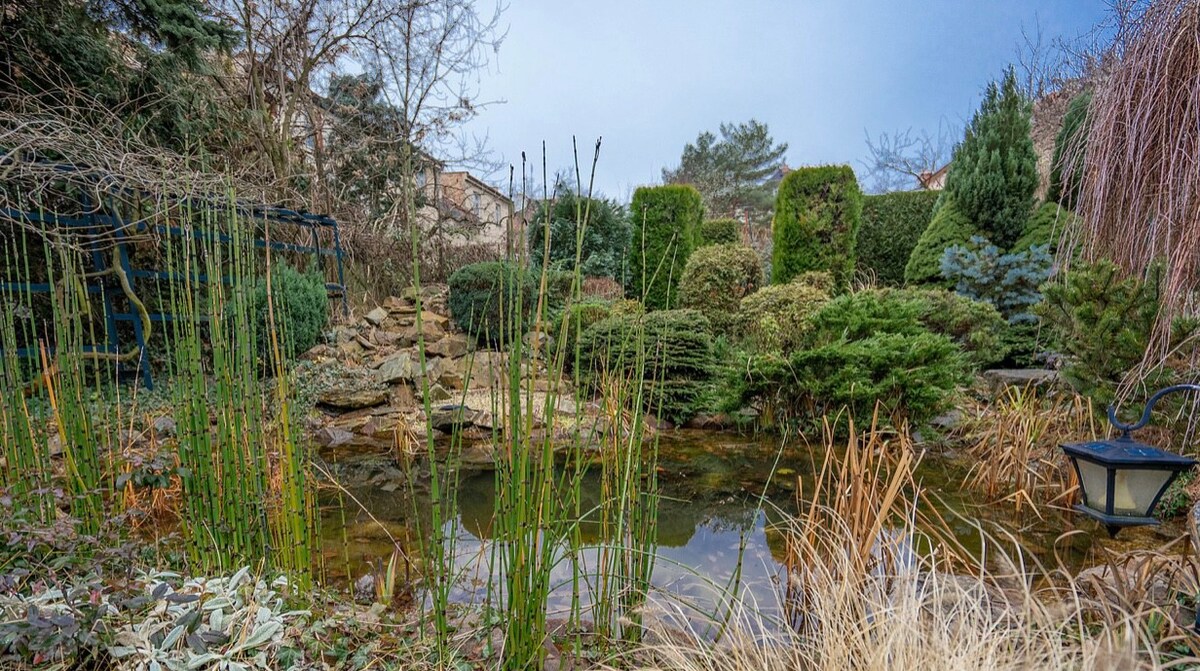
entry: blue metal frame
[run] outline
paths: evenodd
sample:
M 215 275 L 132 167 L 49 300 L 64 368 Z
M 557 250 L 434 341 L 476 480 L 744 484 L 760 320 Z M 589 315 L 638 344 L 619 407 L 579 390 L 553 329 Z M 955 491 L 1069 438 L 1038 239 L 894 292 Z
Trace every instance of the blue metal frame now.
M 130 265 L 126 231 L 151 232 L 174 237 L 190 236 L 196 239 L 231 243 L 229 236 L 218 232 L 190 231 L 177 227 L 128 220 L 116 215 L 101 213 L 86 193 L 79 198 L 83 211 L 91 213 L 82 218 L 65 216 L 55 213 L 0 208 L 0 219 L 109 232 L 114 236 L 118 260 L 131 285 L 136 288 L 137 279 L 177 281 L 185 278 L 183 274 L 147 269 L 135 269 Z M 276 206 L 236 203 L 232 210 L 239 215 L 268 222 L 310 228 L 312 246 L 255 239 L 256 248 L 312 255 L 323 266 L 323 259 L 330 256 L 335 260 L 337 283 L 326 283 L 327 292 L 337 292 L 341 299 L 343 313 L 348 315 L 348 300 L 345 286 L 342 250 L 338 223 L 330 217 Z M 106 345 L 85 346 L 83 350 L 116 353 L 122 351 L 117 323 L 128 322 L 132 324 L 135 343 L 142 353 L 135 367 L 147 389 L 153 388 L 141 316 L 131 312 L 118 312 L 112 299 L 122 292 L 113 290 L 111 283 L 97 282 L 85 284 L 86 293 L 100 295 L 105 313 Z M 99 240 L 93 238 L 86 250 L 95 273 L 109 270 L 109 262 Z M 0 290 L 29 293 L 51 293 L 55 289 L 48 283 L 0 282 Z M 178 200 L 180 204 L 188 207 L 209 209 L 228 208 L 228 204 L 219 204 L 195 197 Z M 321 228 L 332 229 L 333 248 L 322 247 L 320 243 Z M 218 281 L 228 285 L 232 280 L 228 277 L 212 278 L 197 273 L 192 279 L 198 282 Z M 148 316 L 155 322 L 168 322 L 176 318 L 173 314 L 153 313 Z M 53 164 L 60 171 L 80 173 L 87 172 L 69 164 Z M 37 348 L 20 348 L 17 353 L 23 357 L 38 357 Z M 1 154 L 0 166 L 11 160 L 10 155 Z

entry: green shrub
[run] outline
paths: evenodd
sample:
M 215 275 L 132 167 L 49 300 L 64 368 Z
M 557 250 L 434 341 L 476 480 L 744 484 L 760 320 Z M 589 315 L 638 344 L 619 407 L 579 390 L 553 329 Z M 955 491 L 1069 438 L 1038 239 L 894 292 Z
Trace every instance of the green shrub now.
M 517 324 L 528 324 L 536 306 L 537 280 L 528 270 L 508 262 L 495 261 L 472 264 L 462 267 L 448 278 L 449 290 L 448 304 L 452 318 L 461 329 L 482 343 L 491 344 L 518 338 L 523 334 L 515 333 Z M 515 314 L 520 299 L 521 315 Z
M 1070 102 L 1062 122 L 1062 126 L 1055 140 L 1047 197 L 1047 201 L 1059 203 L 1070 209 L 1077 207 L 1079 192 L 1079 177 L 1082 173 L 1083 153 L 1080 149 L 1085 142 L 1089 131 L 1088 111 L 1093 97 L 1092 91 L 1088 90 L 1074 97 Z M 1073 183 L 1068 185 L 1064 184 L 1066 176 L 1063 172 L 1069 172 Z M 1064 170 L 1066 160 L 1073 160 L 1072 170 Z
M 1147 282 L 1134 277 L 1123 277 L 1117 266 L 1108 260 L 1091 265 L 1077 265 L 1059 281 L 1048 284 L 1044 290 L 1045 300 L 1037 309 L 1049 328 L 1055 344 L 1066 359 L 1061 375 L 1078 391 L 1093 400 L 1101 409 L 1114 401 L 1117 389 L 1127 373 L 1142 362 L 1160 306 L 1161 265 L 1153 267 Z M 1166 385 L 1166 380 L 1151 381 L 1145 385 L 1151 389 Z M 1177 335 L 1181 339 L 1189 335 L 1190 329 L 1181 329 Z
M 1039 288 L 1051 275 L 1052 261 L 1044 246 L 1035 246 L 1024 252 L 1004 254 L 984 238 L 975 237 L 965 246 L 954 246 L 943 252 L 942 273 L 946 279 L 955 283 L 955 291 L 969 298 L 986 302 L 995 306 L 1009 323 L 1035 323 L 1037 318 L 1030 310 L 1043 299 Z
M 904 272 L 905 283 L 912 285 L 931 285 L 948 287 L 952 284 L 941 275 L 941 261 L 946 249 L 956 245 L 965 245 L 975 236 L 979 234 L 978 230 L 958 208 L 954 200 L 944 194 L 941 203 L 938 207 L 929 225 L 921 235 L 909 259 Z
M 696 243 L 697 247 L 720 244 L 733 244 L 741 242 L 740 232 L 741 224 L 738 220 L 730 218 L 704 220 L 697 230 Z
M 726 332 L 733 324 L 735 315 L 743 298 L 759 289 L 762 282 L 762 270 L 757 253 L 750 247 L 738 244 L 716 244 L 697 249 L 688 260 L 679 283 L 680 305 L 684 308 L 698 309 L 708 318 L 717 332 Z
M 767 286 L 742 299 L 732 333 L 741 338 L 747 347 L 759 352 L 789 353 L 801 346 L 810 316 L 823 306 L 830 298 L 829 290 L 799 282 L 793 282 L 788 284 Z
M 323 277 L 314 273 L 303 273 L 287 264 L 278 262 L 272 267 L 271 294 L 275 324 L 282 356 L 286 360 L 291 360 L 310 349 L 317 344 L 328 323 L 329 317 L 328 294 Z M 272 360 L 272 345 L 270 337 L 267 283 L 264 276 L 255 280 L 250 298 L 252 311 L 257 317 L 258 322 L 256 336 L 258 351 L 264 362 Z
M 831 295 L 834 293 L 835 288 L 833 276 L 829 272 L 821 271 L 805 271 L 791 280 L 791 284 L 801 285 L 813 288 Z
M 1074 225 L 1076 218 L 1073 213 L 1054 202 L 1046 202 L 1036 209 L 1034 214 L 1027 223 L 1023 234 L 1013 246 L 1010 251 L 1014 253 L 1026 252 L 1035 246 L 1044 246 L 1051 256 L 1055 255 L 1064 230 Z
M 934 206 L 941 192 L 923 190 L 864 196 L 862 218 L 857 240 L 857 267 L 860 272 L 873 274 L 877 282 L 882 285 L 897 286 L 904 283 L 906 265 L 916 245 L 932 219 Z
M 576 347 L 580 334 L 588 327 L 613 315 L 611 303 L 604 301 L 585 300 L 581 302 L 569 305 L 558 317 L 553 327 L 552 335 L 563 338 L 563 343 L 566 363 L 568 368 L 573 366 L 575 358 Z
M 819 423 L 822 417 L 834 418 L 847 408 L 860 424 L 870 421 L 878 402 L 882 418 L 895 424 L 922 425 L 944 410 L 952 390 L 966 379 L 961 353 L 947 337 L 919 330 L 911 333 L 880 333 L 857 340 L 839 339 L 797 352 L 786 358 L 776 356 L 752 357 L 742 387 L 744 400 L 768 404 L 776 417 L 786 423 L 806 427 Z
M 531 264 L 534 269 L 540 269 L 546 251 L 544 239 L 548 222 L 550 237 L 549 261 L 552 268 L 573 273 L 578 255 L 580 273 L 586 277 L 608 277 L 623 282 L 630 239 L 630 222 L 622 207 L 613 201 L 578 196 L 571 189 L 559 185 L 559 195 L 551 202 L 541 204 L 534 220 L 527 228 Z M 586 222 L 581 241 L 579 235 L 581 222 Z
M 786 394 L 783 408 L 790 413 L 815 420 L 848 407 L 861 422 L 873 412 L 876 402 L 880 403 L 884 415 L 896 422 L 904 420 L 920 425 L 941 411 L 951 391 L 965 379 L 966 362 L 959 348 L 947 336 L 929 332 L 920 319 L 927 306 L 916 300 L 906 300 L 898 293 L 871 291 L 844 295 L 831 300 L 811 317 L 805 348 L 795 352 L 787 360 L 789 371 L 776 371 L 775 375 L 783 375 L 778 393 Z
M 664 310 L 641 315 L 612 316 L 595 323 L 582 332 L 579 342 L 584 380 L 595 390 L 599 390 L 612 375 L 628 380 L 635 377 L 645 390 L 645 403 L 648 410 L 677 423 L 685 422 L 701 410 L 702 400 L 715 366 L 713 338 L 708 320 L 697 310 Z
M 773 284 L 785 284 L 802 272 L 814 270 L 831 272 L 838 289 L 848 286 L 854 270 L 856 243 L 862 210 L 862 195 L 852 169 L 848 166 L 824 166 L 794 170 L 784 177 L 778 190 L 773 228 L 772 278 Z
M 883 303 L 910 302 L 917 306 L 915 316 L 924 327 L 933 333 L 947 336 L 963 350 L 969 363 L 976 367 L 986 368 L 1004 361 L 1008 353 L 1009 327 L 1002 315 L 991 304 L 971 299 L 945 289 L 901 288 L 880 288 L 873 291 Z
M 677 286 L 681 273 L 694 246 L 695 229 L 703 219 L 703 206 L 701 196 L 693 187 L 684 185 L 669 185 L 657 187 L 642 187 L 635 191 L 629 213 L 632 220 L 632 237 L 629 256 L 629 295 L 640 300 L 651 310 L 668 308 L 677 305 Z
M 1031 106 L 1018 89 L 1014 70 L 1010 67 L 1000 85 L 993 82 L 987 88 L 984 99 L 966 130 L 963 141 L 956 148 L 946 182 L 946 191 L 954 200 L 959 210 L 983 236 L 991 240 L 1001 249 L 1009 249 L 1021 235 L 1032 212 L 1038 182 L 1037 159 L 1030 133 Z

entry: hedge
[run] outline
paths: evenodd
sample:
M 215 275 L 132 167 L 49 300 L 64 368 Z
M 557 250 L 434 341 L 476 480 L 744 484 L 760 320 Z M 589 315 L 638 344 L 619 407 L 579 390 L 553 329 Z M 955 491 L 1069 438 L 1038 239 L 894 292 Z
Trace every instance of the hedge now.
M 642 187 L 635 191 L 629 212 L 632 224 L 632 235 L 629 258 L 629 294 L 633 298 L 642 300 L 648 309 L 664 309 L 677 304 L 677 284 L 694 245 L 695 230 L 703 219 L 703 203 L 700 195 L 693 187 L 685 185 L 667 185 L 656 187 Z
M 863 211 L 857 242 L 857 266 L 860 271 L 873 274 L 878 285 L 899 286 L 905 282 L 905 267 L 922 234 L 932 219 L 934 206 L 941 192 L 922 190 L 865 196 L 863 200 Z
M 912 285 L 932 285 L 949 287 L 950 283 L 941 276 L 941 262 L 946 249 L 956 245 L 965 245 L 979 233 L 964 214 L 960 212 L 952 197 L 944 193 L 941 203 L 928 226 L 920 237 L 910 256 L 904 271 L 905 283 Z
M 778 190 L 773 228 L 772 279 L 774 284 L 785 284 L 802 272 L 814 270 L 830 271 L 839 289 L 848 286 L 855 267 L 856 241 L 862 213 L 862 195 L 853 171 L 848 165 L 805 168 L 792 171 L 781 182 Z
M 704 220 L 697 231 L 696 242 L 697 247 L 710 245 L 739 243 L 741 239 L 740 232 L 741 224 L 738 220 L 730 218 Z

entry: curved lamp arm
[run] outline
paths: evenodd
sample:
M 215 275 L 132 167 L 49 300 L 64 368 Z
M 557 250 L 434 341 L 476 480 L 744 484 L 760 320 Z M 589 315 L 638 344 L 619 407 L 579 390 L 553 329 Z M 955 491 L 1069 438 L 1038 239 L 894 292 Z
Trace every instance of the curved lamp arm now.
M 1162 397 L 1176 392 L 1189 391 L 1200 392 L 1200 384 L 1180 384 L 1167 387 L 1158 391 L 1150 397 L 1140 418 L 1137 422 L 1130 424 L 1123 423 L 1118 419 L 1115 406 L 1109 406 L 1106 413 L 1111 424 L 1122 432 L 1121 439 L 1129 439 L 1130 432 L 1140 429 L 1147 425 L 1150 421 L 1153 408 Z

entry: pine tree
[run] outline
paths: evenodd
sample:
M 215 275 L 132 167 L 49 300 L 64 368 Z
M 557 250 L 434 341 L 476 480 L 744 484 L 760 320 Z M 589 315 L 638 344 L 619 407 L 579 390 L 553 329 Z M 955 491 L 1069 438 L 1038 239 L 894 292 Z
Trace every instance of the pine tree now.
M 967 129 L 962 143 L 957 147 L 945 187 L 960 210 L 981 233 L 1002 249 L 1009 249 L 1021 235 L 1034 205 L 1034 195 L 1038 182 L 1035 151 L 1030 134 L 1031 105 L 1019 92 L 1014 69 L 1010 68 L 999 86 L 994 82 L 988 85 L 984 100 Z

